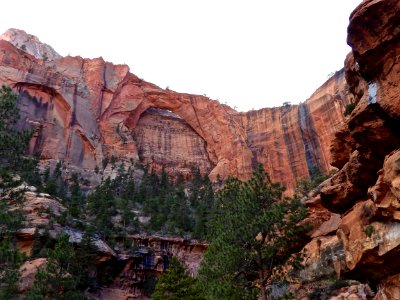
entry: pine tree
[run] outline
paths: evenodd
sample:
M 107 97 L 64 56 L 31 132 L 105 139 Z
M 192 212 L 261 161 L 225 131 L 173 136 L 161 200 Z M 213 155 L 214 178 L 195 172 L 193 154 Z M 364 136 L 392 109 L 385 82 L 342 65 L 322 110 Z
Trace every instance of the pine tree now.
M 93 239 L 94 232 L 94 228 L 89 225 L 85 230 L 81 242 L 77 246 L 75 253 L 77 264 L 74 265 L 75 269 L 73 271 L 75 275 L 79 277 L 78 287 L 85 289 L 88 287 L 93 288 L 97 288 L 98 284 L 96 279 L 97 271 L 97 267 L 95 263 L 98 259 L 97 249 Z
M 229 179 L 222 190 L 218 194 L 215 208 L 216 212 L 211 223 L 211 243 L 205 255 L 200 272 L 200 280 L 208 299 L 256 299 L 258 293 L 263 300 L 268 299 L 268 291 L 265 287 L 272 283 L 282 267 L 290 260 L 292 254 L 300 249 L 303 241 L 302 234 L 307 228 L 297 225 L 305 215 L 306 211 L 298 201 L 280 200 L 284 189 L 281 185 L 272 182 L 261 166 L 248 182 L 243 182 L 237 179 Z
M 19 119 L 19 109 L 17 106 L 17 95 L 13 93 L 11 88 L 4 85 L 0 88 L 0 162 L 2 167 L 14 168 L 18 166 L 19 159 L 25 152 L 29 141 L 33 133 L 29 131 L 21 131 L 16 128 L 17 123 Z
M 23 260 L 23 255 L 17 250 L 15 234 L 22 226 L 23 216 L 19 210 L 9 211 L 6 203 L 3 199 L 0 203 L 0 299 L 2 300 L 15 299 L 18 292 L 18 287 L 17 285 L 19 277 L 19 267 Z M 8 186 L 5 182 L 7 179 L 3 177 L 2 185 Z
M 201 300 L 205 299 L 201 294 L 200 289 L 196 285 L 196 280 L 188 275 L 185 268 L 179 260 L 173 257 L 170 264 L 169 268 L 166 272 L 162 274 L 159 280 L 156 285 L 154 293 L 153 292 L 151 300 Z
M 70 190 L 70 196 L 68 202 L 68 206 L 70 215 L 73 217 L 77 218 L 79 217 L 81 213 L 80 209 L 84 204 L 84 197 L 80 189 L 79 178 L 77 173 L 73 173 L 71 177 L 72 185 L 71 183 Z
M 69 242 L 69 236 L 66 234 L 62 234 L 57 237 L 57 242 L 53 250 L 50 250 L 48 254 L 48 260 L 45 269 L 37 271 L 34 283 L 26 298 L 27 300 L 46 299 L 87 299 L 81 292 L 77 290 L 79 279 L 73 272 L 77 267 L 75 254 L 73 246 Z
M 2 300 L 15 299 L 18 294 L 18 286 L 17 284 L 20 276 L 19 271 L 19 266 L 23 260 L 23 256 L 17 250 L 15 242 L 15 238 L 8 236 L 0 242 L 0 299 Z

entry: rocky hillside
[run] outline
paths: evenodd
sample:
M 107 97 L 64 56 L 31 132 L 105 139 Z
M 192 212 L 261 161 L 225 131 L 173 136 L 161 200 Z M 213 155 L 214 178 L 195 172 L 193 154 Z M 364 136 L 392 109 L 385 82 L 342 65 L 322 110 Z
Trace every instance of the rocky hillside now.
M 329 153 L 330 144 L 335 132 L 344 121 L 344 106 L 350 102 L 351 97 L 347 92 L 343 71 L 339 71 L 322 86 L 305 102 L 299 105 L 290 105 L 240 113 L 227 106 L 203 96 L 180 93 L 162 89 L 141 79 L 129 72 L 129 67 L 105 62 L 102 58 L 86 59 L 79 57 L 61 57 L 53 50 L 36 38 L 20 30 L 10 29 L 0 39 L 0 84 L 6 83 L 19 93 L 19 100 L 25 125 L 35 129 L 36 133 L 31 143 L 31 153 L 39 155 L 42 165 L 54 167 L 57 161 L 63 161 L 65 171 L 78 171 L 94 185 L 100 181 L 101 173 L 112 174 L 109 160 L 115 160 L 128 164 L 140 161 L 160 170 L 164 167 L 170 175 L 189 177 L 192 169 L 196 167 L 213 180 L 219 175 L 223 178 L 230 176 L 248 178 L 258 163 L 262 163 L 269 172 L 273 180 L 283 182 L 292 190 L 298 178 L 308 177 L 313 169 L 329 170 L 332 159 Z M 43 51 L 47 53 L 45 58 L 36 54 Z M 102 172 L 98 173 L 93 172 L 98 167 Z
M 400 3 L 396 0 L 366 0 L 357 7 L 351 15 L 348 30 L 348 42 L 352 49 L 345 62 L 345 74 L 349 89 L 357 104 L 349 119 L 335 135 L 331 150 L 333 159 L 331 164 L 339 168 L 338 172 L 319 187 L 319 191 L 311 195 L 307 202 L 310 217 L 315 224 L 319 224 L 312 233 L 312 240 L 305 248 L 307 266 L 302 275 L 303 279 L 308 282 L 332 276 L 356 279 L 364 283 L 369 283 L 377 292 L 374 299 L 399 299 L 400 291 L 399 281 L 400 275 L 400 264 L 398 258 L 400 247 L 399 209 L 400 205 L 400 80 Z M 358 293 L 357 299 L 373 299 L 368 293 Z
M 38 270 L 43 270 L 48 262 L 45 252 L 54 247 L 57 237 L 63 234 L 68 235 L 68 241 L 74 246 L 76 251 L 85 254 L 91 253 L 90 262 L 95 268 L 93 272 L 100 283 L 103 279 L 108 282 L 94 291 L 88 292 L 88 296 L 95 299 L 148 299 L 144 294 L 145 289 L 143 283 L 150 277 L 159 276 L 167 268 L 172 257 L 177 257 L 185 266 L 192 277 L 197 275 L 204 252 L 207 248 L 207 244 L 203 242 L 181 238 L 161 236 L 152 236 L 133 234 L 118 238 L 112 247 L 97 234 L 90 234 L 90 247 L 84 248 L 86 232 L 61 223 L 62 215 L 68 213 L 68 209 L 60 203 L 61 199 L 39 192 L 36 187 L 27 185 L 16 176 L 11 188 L 1 188 L 0 204 L 14 216 L 21 215 L 23 220 L 15 236 L 16 246 L 19 252 L 24 254 L 29 260 L 24 261 L 19 268 L 18 290 L 19 294 L 24 295 L 31 289 Z M 4 219 L 0 224 L 2 236 L 2 242 L 4 242 Z
M 273 180 L 285 182 L 292 189 L 296 179 L 307 176 L 316 167 L 326 171 L 333 165 L 338 171 L 303 199 L 308 208 L 308 220 L 315 226 L 309 235 L 309 241 L 303 249 L 305 268 L 298 270 L 294 296 L 299 299 L 400 299 L 400 293 L 400 224 L 400 2 L 396 0 L 365 0 L 351 14 L 347 37 L 353 51 L 346 58 L 344 70 L 336 73 L 304 103 L 241 113 L 206 97 L 164 90 L 131 74 L 128 67 L 105 62 L 101 58 L 89 60 L 78 57 L 56 57 L 45 59 L 29 54 L 28 40 L 25 49 L 16 46 L 17 37 L 12 30 L 5 35 L 14 38 L 0 41 L 0 82 L 9 84 L 18 92 L 25 125 L 36 129 L 30 151 L 39 155 L 42 165 L 53 165 L 59 160 L 65 161 L 65 173 L 77 170 L 94 184 L 100 181 L 102 174 L 112 174 L 115 161 L 131 164 L 141 161 L 159 170 L 165 168 L 174 176 L 189 176 L 191 168 L 197 167 L 212 178 L 234 175 L 245 179 L 260 161 L 270 173 Z M 105 269 L 109 263 L 115 267 L 113 280 L 98 298 L 115 299 L 116 293 L 132 299 L 136 292 L 137 258 L 144 268 L 147 245 L 159 249 L 160 253 L 149 260 L 160 264 L 151 264 L 152 270 L 162 267 L 162 256 L 165 249 L 182 258 L 192 273 L 196 273 L 205 244 L 181 239 L 128 235 L 128 243 L 137 250 L 136 256 L 120 256 L 99 238 L 97 251 Z M 50 226 L 50 215 L 59 216 L 67 209 L 55 199 L 26 186 L 19 205 L 27 220 L 17 236 L 19 249 L 26 253 L 32 252 L 35 228 Z M 55 222 L 50 234 L 67 231 L 72 238 L 83 235 Z M 352 102 L 356 105 L 347 120 L 343 114 L 345 105 Z M 348 287 L 331 292 L 338 287 L 338 279 L 345 279 Z M 35 269 L 45 261 L 41 260 L 31 263 Z M 30 282 L 22 282 L 22 288 Z

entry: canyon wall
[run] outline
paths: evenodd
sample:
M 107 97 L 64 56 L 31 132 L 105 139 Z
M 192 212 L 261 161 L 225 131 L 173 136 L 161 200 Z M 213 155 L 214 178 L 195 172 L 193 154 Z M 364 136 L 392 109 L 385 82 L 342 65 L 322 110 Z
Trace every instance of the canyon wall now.
M 159 172 L 165 165 L 168 169 L 168 173 L 175 178 L 190 179 L 194 168 L 199 168 L 201 174 L 208 174 L 212 168 L 211 162 L 209 158 L 204 140 L 182 119 L 179 116 L 165 110 L 153 109 L 148 109 L 141 116 L 133 132 L 133 139 L 137 147 L 138 154 L 143 164 L 145 165 L 149 164 Z
M 24 122 L 37 131 L 31 145 L 31 153 L 38 153 L 43 163 L 63 160 L 70 169 L 76 168 L 87 175 L 99 180 L 101 175 L 95 175 L 93 171 L 96 166 L 102 168 L 104 159 L 114 156 L 128 163 L 144 160 L 159 169 L 164 167 L 176 174 L 184 173 L 194 166 L 198 166 L 204 173 L 210 172 L 210 177 L 234 175 L 246 178 L 258 162 L 262 162 L 274 180 L 283 181 L 292 189 L 297 178 L 308 176 L 315 166 L 327 171 L 333 164 L 339 171 L 309 194 L 306 204 L 309 212 L 308 218 L 315 227 L 310 233 L 310 241 L 304 248 L 305 268 L 299 271 L 302 283 L 312 283 L 320 279 L 349 278 L 370 283 L 376 290 L 375 299 L 397 299 L 399 294 L 400 263 L 398 259 L 400 247 L 400 2 L 396 0 L 365 0 L 351 13 L 347 39 L 353 50 L 345 60 L 345 70 L 337 72 L 304 103 L 241 113 L 205 97 L 164 90 L 131 74 L 127 66 L 109 64 L 100 58 L 91 60 L 78 57 L 64 57 L 46 60 L 34 56 L 4 40 L 0 41 L 0 82 L 10 84 L 18 94 Z M 343 115 L 344 106 L 352 100 L 357 106 L 346 120 Z M 25 247 L 28 233 L 21 232 L 21 249 Z M 366 292 L 363 286 L 364 295 L 354 299 L 372 299 L 372 293 Z M 116 288 L 123 286 L 125 273 L 121 272 Z M 303 290 L 297 288 L 295 296 L 301 299 Z M 180 164 L 182 157 L 186 166 Z M 104 166 L 104 173 L 110 169 Z
M 285 105 L 281 107 L 269 108 L 241 113 L 241 123 L 246 131 L 246 141 L 253 154 L 253 159 L 258 163 L 262 163 L 274 181 L 283 182 L 290 188 L 294 187 L 298 179 L 307 177 L 318 169 L 324 173 L 331 169 L 330 145 L 335 133 L 344 122 L 343 108 L 352 101 L 346 86 L 343 70 L 339 71 L 319 88 L 314 93 L 307 101 L 298 105 Z
M 48 57 L 37 56 L 37 49 L 47 48 L 36 38 L 18 30 L 10 29 L 0 41 L 0 83 L 9 85 L 18 93 L 24 126 L 35 129 L 35 135 L 31 142 L 30 151 L 39 156 L 42 165 L 54 168 L 57 161 L 63 161 L 65 172 L 78 172 L 89 181 L 91 186 L 96 185 L 101 179 L 102 174 L 112 174 L 112 169 L 108 163 L 112 159 L 130 165 L 139 161 L 159 171 L 163 168 L 175 177 L 189 178 L 192 168 L 197 167 L 212 180 L 234 176 L 245 179 L 249 177 L 258 163 L 262 163 L 275 181 L 283 182 L 292 191 L 298 178 L 308 177 L 315 168 L 325 172 L 330 169 L 331 157 L 329 151 L 330 143 L 336 130 L 344 120 L 343 111 L 350 98 L 346 86 L 343 71 L 337 72 L 304 103 L 240 113 L 227 106 L 204 96 L 194 95 L 165 90 L 145 81 L 130 73 L 128 66 L 108 63 L 101 58 L 85 59 L 78 57 L 62 57 L 48 49 Z M 22 49 L 15 46 L 23 41 L 26 46 Z M 93 172 L 97 167 L 101 172 Z
M 398 258 L 400 247 L 400 149 L 400 2 L 396 0 L 365 0 L 351 13 L 348 31 L 348 42 L 352 49 L 345 62 L 345 76 L 356 106 L 347 121 L 336 134 L 332 146 L 332 164 L 340 169 L 336 174 L 321 184 L 318 190 L 310 194 L 307 203 L 309 210 L 309 217 L 315 227 L 311 234 L 312 240 L 304 249 L 306 268 L 301 275 L 305 282 L 323 278 L 342 277 L 356 279 L 364 283 L 368 282 L 377 289 L 375 299 L 398 299 L 400 289 L 396 282 L 400 275 L 400 264 Z

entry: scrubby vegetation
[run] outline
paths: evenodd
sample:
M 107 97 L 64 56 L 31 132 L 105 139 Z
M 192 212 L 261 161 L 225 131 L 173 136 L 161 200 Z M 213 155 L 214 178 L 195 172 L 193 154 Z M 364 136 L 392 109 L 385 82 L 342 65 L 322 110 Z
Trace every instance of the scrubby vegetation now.
M 10 213 L 6 204 L 3 200 L 0 204 L 0 299 L 11 299 L 18 291 L 17 283 L 19 278 L 19 267 L 25 258 L 18 250 L 16 244 L 16 233 L 22 226 L 23 217 L 18 208 Z M 3 188 L 5 182 L 3 178 L 1 184 Z M 12 195 L 17 198 L 18 198 L 18 195 Z
M 346 116 L 350 115 L 355 108 L 356 104 L 353 102 L 351 102 L 345 106 L 344 116 Z
M 192 300 L 206 300 L 197 282 L 197 280 L 189 276 L 186 271 L 184 266 L 180 263 L 178 259 L 173 258 L 170 265 L 169 269 L 164 273 L 160 277 L 157 284 L 154 292 L 152 295 L 152 300 L 177 300 L 181 299 Z
M 310 178 L 303 178 L 298 180 L 296 186 L 296 191 L 295 189 L 296 194 L 298 197 L 302 197 L 307 196 L 308 193 L 319 186 L 321 183 L 330 177 L 336 172 L 332 171 L 327 174 L 322 173 L 320 169 L 313 167 L 315 168 L 311 168 L 310 174 Z
M 111 282 L 107 271 L 99 272 L 95 263 L 98 254 L 93 241 L 101 239 L 121 252 L 131 250 L 132 244 L 124 240 L 134 234 L 158 234 L 205 240 L 210 242 L 198 279 L 190 277 L 181 263 L 173 258 L 167 271 L 161 276 L 155 286 L 153 299 L 257 299 L 259 294 L 263 300 L 274 295 L 274 286 L 285 286 L 290 280 L 286 268 L 301 269 L 301 257 L 294 254 L 300 249 L 305 241 L 304 234 L 309 227 L 298 225 L 307 212 L 298 199 L 282 198 L 283 186 L 273 182 L 261 166 L 248 182 L 232 178 L 226 180 L 216 195 L 207 176 L 202 176 L 197 168 L 193 170 L 192 181 L 172 180 L 164 169 L 159 175 L 147 166 L 141 167 L 143 174 L 139 182 L 137 176 L 138 163 L 126 166 L 114 157 L 103 160 L 103 169 L 110 162 L 116 174 L 115 179 L 105 178 L 100 185 L 88 194 L 81 190 L 82 178 L 77 172 L 65 180 L 62 161 L 53 170 L 49 168 L 39 175 L 36 166 L 36 160 L 23 155 L 32 132 L 14 129 L 18 119 L 16 97 L 9 88 L 3 87 L 0 92 L 0 188 L 1 194 L 0 209 L 0 299 L 21 298 L 18 292 L 19 267 L 26 257 L 17 251 L 16 233 L 23 225 L 24 219 L 18 208 L 22 202 L 17 194 L 9 195 L 12 188 L 25 181 L 36 186 L 39 192 L 46 192 L 62 203 L 67 209 L 61 216 L 50 215 L 50 224 L 45 228 L 39 228 L 35 233 L 31 258 L 46 258 L 47 262 L 44 268 L 38 271 L 32 288 L 24 297 L 28 299 L 86 299 L 85 291 L 94 290 Z M 84 233 L 81 242 L 72 244 L 67 234 L 59 234 L 56 240 L 49 237 L 55 223 L 59 226 Z M 327 177 L 315 170 L 311 180 L 300 180 L 297 195 L 305 195 Z M 143 289 L 153 290 L 157 277 L 152 276 L 143 285 Z M 102 173 L 97 167 L 96 174 Z M 11 199 L 12 205 L 5 200 Z

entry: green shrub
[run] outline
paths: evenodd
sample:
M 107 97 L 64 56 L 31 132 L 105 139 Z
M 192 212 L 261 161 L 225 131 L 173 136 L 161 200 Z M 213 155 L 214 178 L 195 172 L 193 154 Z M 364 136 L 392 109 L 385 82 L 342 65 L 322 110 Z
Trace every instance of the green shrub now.
M 356 105 L 354 102 L 351 102 L 345 106 L 344 116 L 347 116 L 351 114 L 354 109 Z
M 364 228 L 364 230 L 365 234 L 369 237 L 371 237 L 374 232 L 374 227 L 370 224 L 368 225 Z

